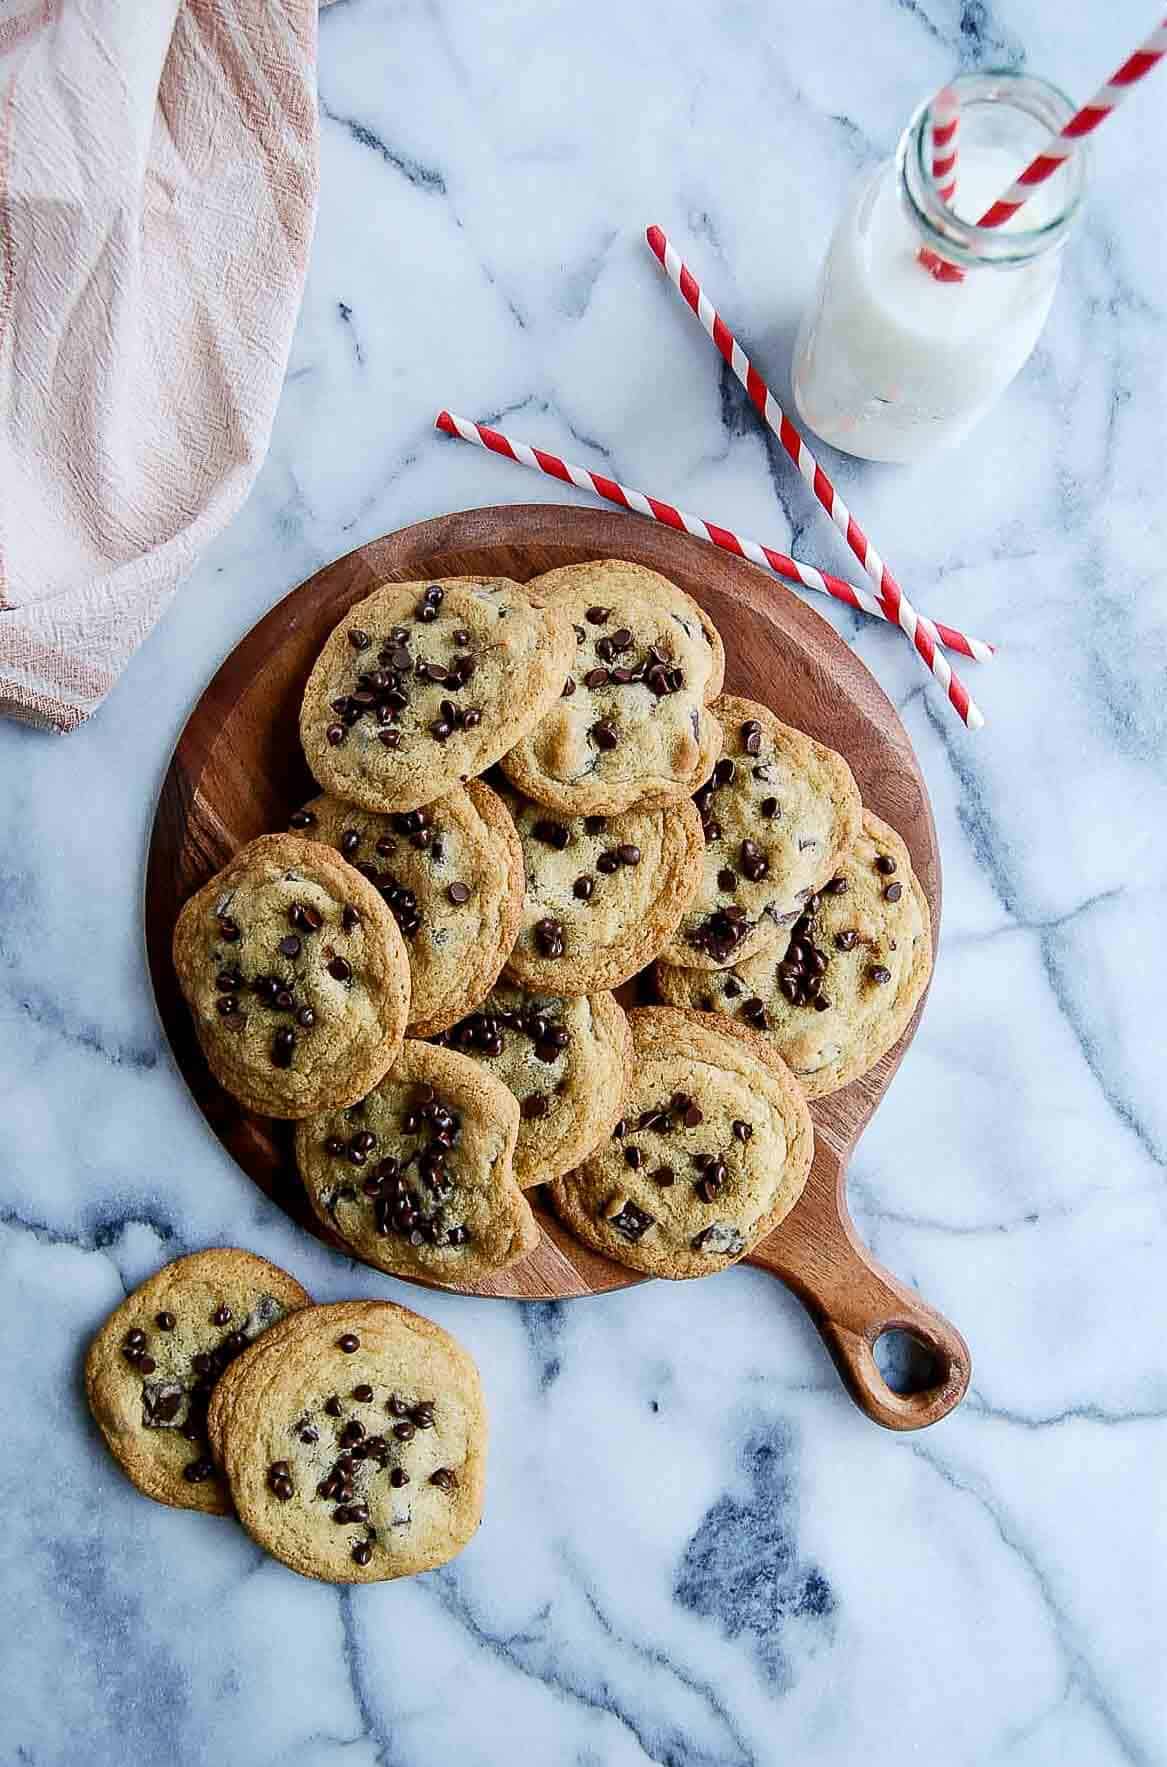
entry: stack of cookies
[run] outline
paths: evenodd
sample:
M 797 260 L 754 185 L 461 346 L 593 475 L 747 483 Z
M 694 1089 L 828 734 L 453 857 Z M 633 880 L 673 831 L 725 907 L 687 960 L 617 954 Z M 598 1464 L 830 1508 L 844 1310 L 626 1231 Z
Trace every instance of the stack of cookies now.
M 158 1272 L 128 1297 L 97 1332 L 86 1359 L 86 1388 L 91 1410 L 113 1455 L 139 1490 L 164 1505 L 237 1516 L 260 1546 L 301 1574 L 333 1582 L 368 1582 L 408 1575 L 446 1562 L 465 1545 L 479 1524 L 483 1500 L 486 1418 L 477 1371 L 468 1353 L 434 1323 L 391 1303 L 347 1301 L 318 1307 L 289 1274 L 248 1251 L 219 1247 L 181 1258 Z
M 525 585 L 478 576 L 383 586 L 352 608 L 324 645 L 304 691 L 300 740 L 322 793 L 295 810 L 288 831 L 256 839 L 186 905 L 175 933 L 175 964 L 215 1076 L 251 1110 L 294 1120 L 297 1167 L 320 1222 L 364 1260 L 399 1275 L 466 1288 L 530 1254 L 539 1236 L 527 1193 L 540 1184 L 568 1229 L 599 1252 L 651 1275 L 705 1275 L 742 1257 L 798 1201 L 814 1145 L 807 1104 L 869 1070 L 902 1034 L 928 980 L 931 959 L 928 909 L 900 837 L 864 810 L 847 762 L 758 704 L 723 693 L 723 643 L 705 611 L 671 582 L 630 562 L 606 560 L 555 570 Z M 665 1004 L 623 1010 L 613 991 L 636 978 Z

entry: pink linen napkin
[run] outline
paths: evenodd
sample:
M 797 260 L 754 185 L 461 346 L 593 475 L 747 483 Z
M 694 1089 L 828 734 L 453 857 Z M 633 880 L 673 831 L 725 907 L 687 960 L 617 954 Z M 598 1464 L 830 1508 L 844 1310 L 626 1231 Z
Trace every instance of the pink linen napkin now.
M 266 451 L 306 271 L 317 193 L 316 0 L 7 0 L 0 8 L 0 712 L 62 731 L 73 729 L 99 704 L 197 556 L 241 505 Z

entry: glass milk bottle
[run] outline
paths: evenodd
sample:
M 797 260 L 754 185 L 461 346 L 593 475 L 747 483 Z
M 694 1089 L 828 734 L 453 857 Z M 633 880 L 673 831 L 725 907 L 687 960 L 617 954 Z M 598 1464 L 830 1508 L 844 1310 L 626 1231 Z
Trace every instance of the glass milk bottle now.
M 1032 77 L 1005 72 L 983 72 L 952 81 L 961 101 L 957 187 L 952 208 L 942 201 L 931 173 L 931 137 L 927 102 L 915 113 L 894 158 L 860 181 L 836 228 L 794 348 L 793 387 L 796 407 L 810 430 L 843 451 L 874 460 L 908 463 L 960 441 L 1003 392 L 1028 358 L 1042 330 L 1057 284 L 1061 251 L 1082 202 L 1087 159 L 1081 146 L 1002 228 L 983 229 L 974 224 L 1049 138 L 1071 118 L 1075 107 L 1059 89 Z M 921 246 L 963 269 L 963 280 L 938 280 L 919 262 Z

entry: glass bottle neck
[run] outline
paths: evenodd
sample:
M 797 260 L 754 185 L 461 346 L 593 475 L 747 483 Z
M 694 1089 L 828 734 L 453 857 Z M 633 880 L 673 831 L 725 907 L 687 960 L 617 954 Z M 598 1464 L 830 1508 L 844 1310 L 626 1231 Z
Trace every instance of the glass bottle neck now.
M 896 168 L 900 198 L 922 241 L 948 261 L 968 267 L 1019 268 L 1055 252 L 1064 244 L 1080 211 L 1088 172 L 1088 149 L 1081 144 L 1050 179 L 1035 189 L 1028 202 L 1004 228 L 980 228 L 976 220 L 1024 168 L 1052 134 L 1057 133 L 1075 112 L 1073 102 L 1055 86 L 1029 75 L 991 70 L 959 77 L 951 83 L 960 101 L 956 194 L 950 206 L 941 199 L 932 171 L 930 104 L 926 100 L 914 114 L 898 146 Z

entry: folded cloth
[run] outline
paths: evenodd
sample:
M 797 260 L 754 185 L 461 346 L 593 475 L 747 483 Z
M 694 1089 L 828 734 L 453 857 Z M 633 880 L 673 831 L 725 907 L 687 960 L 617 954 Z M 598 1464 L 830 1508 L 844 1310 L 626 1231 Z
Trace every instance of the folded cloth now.
M 316 0 L 10 0 L 0 11 L 0 712 L 67 732 L 97 707 L 197 556 L 242 503 L 265 453 L 301 295 L 317 199 Z

